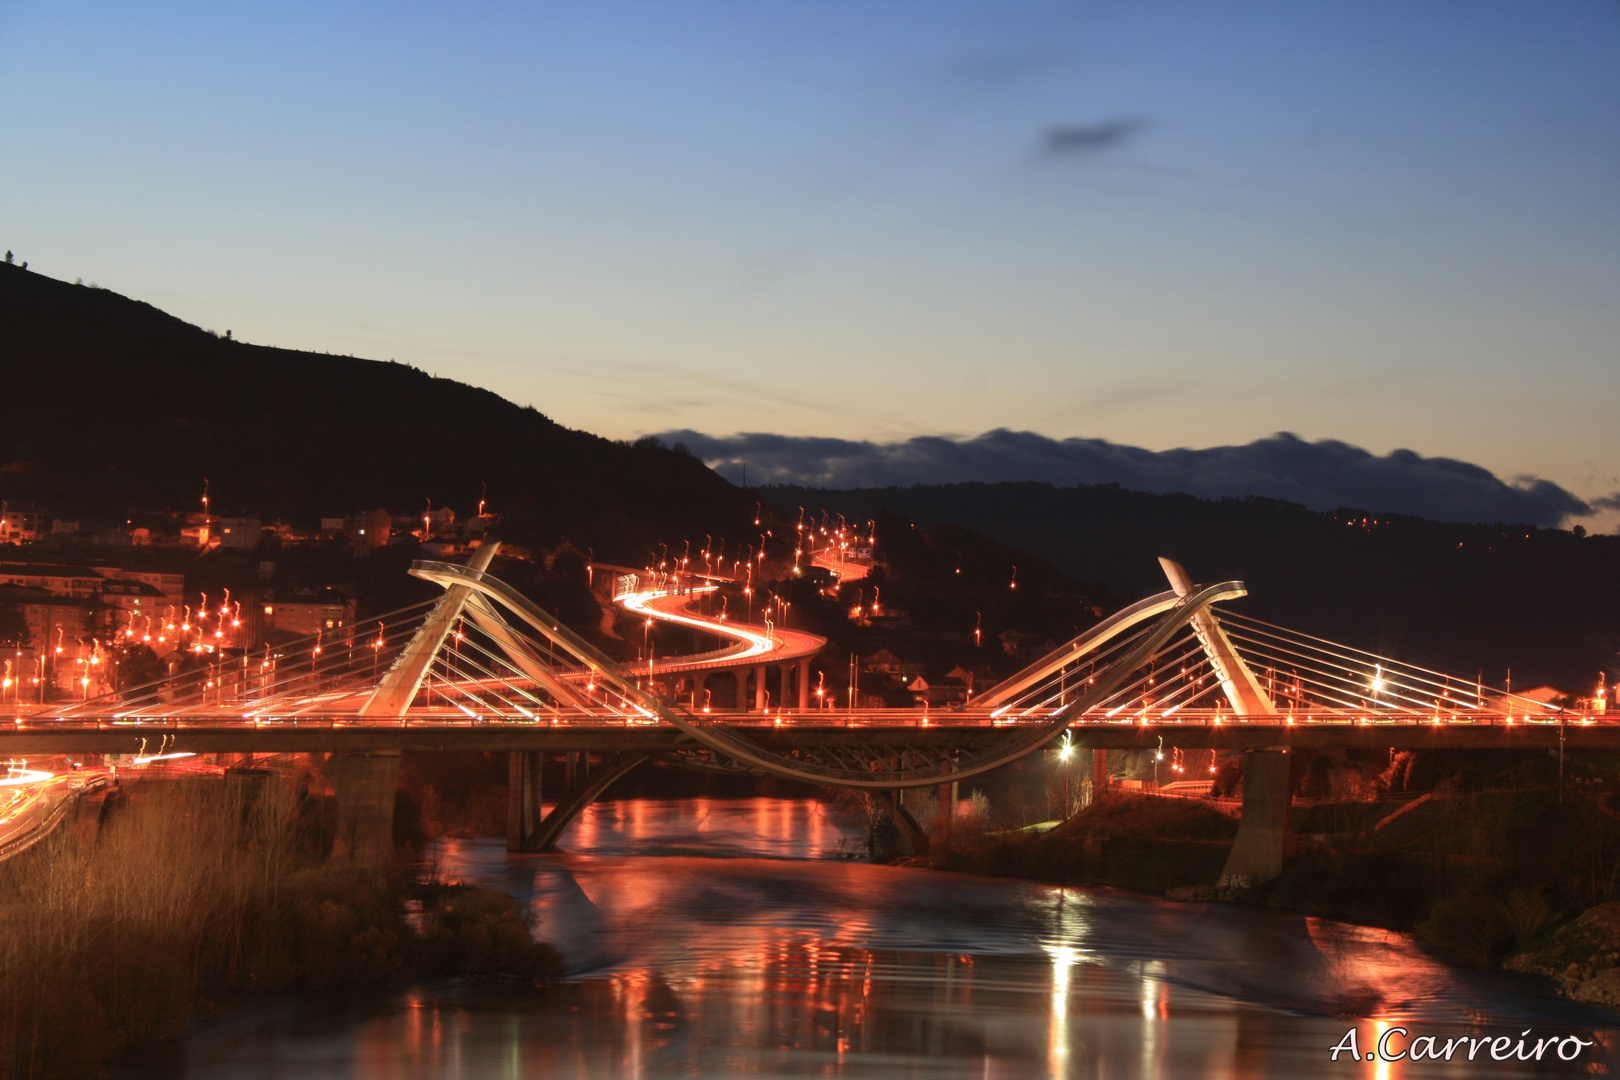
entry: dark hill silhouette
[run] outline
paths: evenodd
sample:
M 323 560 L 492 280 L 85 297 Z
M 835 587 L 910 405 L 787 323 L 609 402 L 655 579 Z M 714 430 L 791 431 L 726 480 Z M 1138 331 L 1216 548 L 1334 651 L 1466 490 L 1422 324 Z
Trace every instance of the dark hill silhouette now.
M 569 429 L 491 392 L 392 363 L 266 347 L 223 339 L 150 306 L 106 290 L 63 282 L 0 263 L 0 369 L 5 376 L 7 416 L 0 428 L 0 496 L 16 506 L 32 501 L 54 513 L 106 517 L 130 511 L 195 508 L 205 476 L 218 513 L 251 512 L 298 522 L 378 505 L 409 514 L 428 501 L 470 515 L 486 483 L 490 507 L 506 516 L 509 535 L 548 543 L 564 536 L 640 559 L 649 539 L 744 530 L 753 502 L 694 458 L 647 439 L 632 446 Z
M 827 510 L 865 521 L 887 510 L 923 526 L 961 525 L 1041 556 L 1080 581 L 1101 581 L 1130 598 L 1166 588 L 1154 557 L 1165 554 L 1183 562 L 1198 581 L 1243 579 L 1251 590 L 1237 610 L 1348 644 L 1474 677 L 1480 667 L 1488 684 L 1500 687 L 1510 666 L 1518 689 L 1546 681 L 1584 697 L 1604 670 L 1614 684 L 1620 643 L 1620 538 L 1509 524 L 1477 526 L 1345 510 L 1321 514 L 1287 502 L 1258 498 L 1209 500 L 1186 495 L 1126 491 L 1115 485 L 1057 487 L 1043 483 L 970 484 L 832 490 L 791 487 L 764 488 L 765 497 L 784 512 Z

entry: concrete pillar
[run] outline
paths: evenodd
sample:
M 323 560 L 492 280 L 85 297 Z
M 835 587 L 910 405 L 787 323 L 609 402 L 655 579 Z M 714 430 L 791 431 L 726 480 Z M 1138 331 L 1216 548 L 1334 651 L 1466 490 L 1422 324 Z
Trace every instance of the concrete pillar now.
M 1092 799 L 1097 800 L 1107 791 L 1109 776 L 1107 758 L 1107 750 L 1102 748 L 1092 750 Z
M 566 790 L 571 791 L 583 785 L 588 781 L 589 771 L 589 751 L 566 751 L 564 753 L 565 771 L 564 786 Z
M 543 756 L 540 751 L 511 751 L 509 756 L 507 839 L 507 850 L 516 852 L 537 850 L 532 845 L 541 820 Z
M 767 666 L 761 665 L 755 668 L 755 677 L 756 681 L 754 711 L 763 712 L 766 706 L 766 680 Z
M 926 855 L 929 847 L 926 833 L 904 805 L 901 790 L 893 789 L 881 793 L 878 798 L 878 804 L 882 812 L 889 820 L 898 835 L 899 849 L 894 855 Z
M 776 700 L 779 711 L 788 709 L 790 700 L 790 685 L 792 664 L 782 664 L 778 666 L 780 687 L 778 696 Z
M 399 751 L 370 754 L 332 754 L 323 765 L 323 775 L 334 791 L 337 804 L 337 826 L 332 858 L 376 870 L 392 871 L 395 858 L 392 832 L 400 762 Z
M 810 705 L 809 695 L 810 691 L 810 662 L 807 657 L 798 664 L 798 707 L 801 712 L 809 710 Z
M 1291 758 L 1287 752 L 1276 750 L 1247 751 L 1243 758 L 1242 805 L 1240 824 L 1228 861 L 1219 881 L 1221 887 L 1246 888 L 1276 878 L 1281 872 L 1284 858 L 1291 846 Z

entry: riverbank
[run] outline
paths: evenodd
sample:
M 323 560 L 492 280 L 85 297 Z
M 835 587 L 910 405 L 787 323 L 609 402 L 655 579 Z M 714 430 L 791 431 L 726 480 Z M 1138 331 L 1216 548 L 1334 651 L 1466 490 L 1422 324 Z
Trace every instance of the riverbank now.
M 243 1076 L 420 1077 L 441 1076 L 839 1076 L 851 1080 L 886 1080 L 894 1076 L 1033 1078 L 1057 1075 L 1295 1077 L 1315 1074 L 1349 1026 L 1359 1024 L 1364 1047 L 1380 1021 L 1439 1038 L 1574 1034 L 1591 1043 L 1576 1068 L 1613 1070 L 1614 1014 L 1557 998 L 1535 982 L 1443 964 L 1408 937 L 1241 904 L 1179 904 L 1120 889 L 1061 889 L 1033 882 L 883 866 L 828 857 L 842 839 L 862 840 L 867 820 L 813 800 L 612 800 L 587 808 L 559 855 L 514 855 L 497 836 L 445 839 L 430 851 L 445 874 L 512 893 L 545 935 L 570 944 L 569 979 L 543 994 L 513 983 L 459 980 L 341 993 L 283 994 L 253 1001 L 214 1023 L 193 1025 L 171 1052 L 130 1063 L 120 1080 L 238 1080 Z M 1505 1075 L 1528 1075 L 1533 1066 L 1499 1066 Z
M 1114 886 L 1180 899 L 1261 905 L 1410 933 L 1450 960 L 1475 966 L 1496 966 L 1597 906 L 1620 898 L 1620 817 L 1604 792 L 1537 787 L 1425 796 L 1419 799 L 1320 803 L 1295 810 L 1297 848 L 1278 879 L 1247 891 L 1214 889 L 1237 829 L 1236 817 L 1213 801 L 1112 793 L 1045 834 L 995 833 L 959 827 L 937 841 L 928 864 L 938 868 L 1059 883 Z M 1598 955 L 1620 949 L 1618 937 Z
M 0 867 L 0 1078 L 94 1076 L 121 1050 L 177 1036 L 190 1015 L 218 1008 L 242 991 L 345 986 L 458 976 L 500 977 L 544 983 L 560 975 L 563 963 L 554 948 L 532 941 L 526 917 L 510 897 L 495 890 L 439 883 L 418 885 L 326 860 L 331 836 L 291 776 L 273 775 L 247 783 L 206 780 L 136 785 L 96 833 L 67 829 Z

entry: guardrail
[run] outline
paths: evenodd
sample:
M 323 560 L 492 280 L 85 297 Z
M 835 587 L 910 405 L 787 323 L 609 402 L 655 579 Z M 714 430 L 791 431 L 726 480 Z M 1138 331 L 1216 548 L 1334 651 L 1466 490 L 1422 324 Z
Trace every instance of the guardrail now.
M 109 781 L 102 775 L 90 779 L 81 786 L 70 789 L 41 821 L 31 828 L 0 842 L 0 863 L 21 853 L 47 837 L 65 822 L 83 797 L 107 785 Z

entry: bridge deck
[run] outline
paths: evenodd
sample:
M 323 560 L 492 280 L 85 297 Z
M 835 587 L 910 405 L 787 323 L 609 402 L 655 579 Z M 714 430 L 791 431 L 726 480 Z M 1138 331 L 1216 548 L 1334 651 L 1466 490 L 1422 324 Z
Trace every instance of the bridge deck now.
M 199 752 L 268 752 L 391 749 L 431 750 L 670 749 L 693 741 L 662 721 L 573 714 L 544 720 L 473 719 L 450 709 L 414 709 L 405 718 L 372 720 L 346 715 L 237 718 L 198 716 L 132 719 L 113 717 L 58 719 L 43 715 L 0 721 L 0 754 L 131 753 L 171 735 L 172 749 Z M 1412 714 L 1369 718 L 1349 716 L 1301 718 L 1198 715 L 1185 711 L 1166 718 L 1076 721 L 1069 727 L 1074 747 L 1149 748 L 1155 747 L 1210 748 L 1304 747 L 1529 749 L 1566 746 L 1577 749 L 1620 749 L 1620 714 L 1564 714 L 1564 719 L 1497 714 L 1439 718 Z M 895 709 L 771 714 L 736 713 L 692 718 L 700 726 L 725 727 L 766 746 L 983 745 L 1012 731 L 1039 725 L 1045 718 L 1014 719 L 970 711 L 935 713 Z

